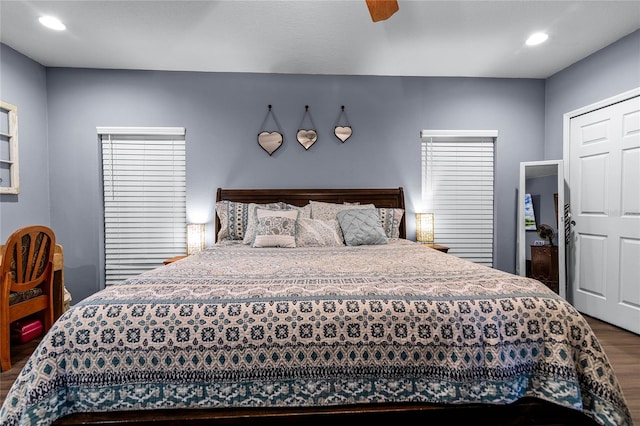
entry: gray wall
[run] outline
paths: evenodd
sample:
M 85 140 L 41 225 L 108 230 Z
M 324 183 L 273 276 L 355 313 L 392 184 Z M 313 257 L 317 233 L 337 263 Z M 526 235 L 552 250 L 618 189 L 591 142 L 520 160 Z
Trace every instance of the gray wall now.
M 89 295 L 98 289 L 101 222 L 100 168 L 96 126 L 184 126 L 187 130 L 187 206 L 189 221 L 206 221 L 212 231 L 216 187 L 405 187 L 409 236 L 415 235 L 414 212 L 420 201 L 421 158 L 419 132 L 423 129 L 498 129 L 496 201 L 497 222 L 496 267 L 514 271 L 516 185 L 519 161 L 543 158 L 544 81 L 537 80 L 324 76 L 259 74 L 228 74 L 67 69 L 48 69 L 49 141 L 51 154 L 52 216 L 56 232 L 65 242 L 65 277 L 74 298 Z M 270 156 L 259 147 L 256 139 L 270 103 L 285 135 L 285 145 Z M 300 127 L 305 105 L 308 105 L 320 139 L 307 151 L 296 142 L 295 133 Z M 343 145 L 332 133 L 341 105 L 345 105 L 354 135 Z
M 640 87 L 640 30 L 637 30 L 607 47 L 576 63 L 546 80 L 545 133 L 545 159 L 563 159 L 563 118 L 564 114 L 635 88 Z
M 4 244 L 9 235 L 16 229 L 23 226 L 34 224 L 51 225 L 50 206 L 49 170 L 47 136 L 46 72 L 45 68 L 3 44 L 0 44 L 0 99 L 18 107 L 20 193 L 16 195 L 8 194 L 0 194 L 0 243 Z
M 50 222 L 65 250 L 65 280 L 76 302 L 98 290 L 101 276 L 101 222 L 100 167 L 96 126 L 184 126 L 187 130 L 187 198 L 188 220 L 209 222 L 208 243 L 213 242 L 212 227 L 216 187 L 405 187 L 409 237 L 415 235 L 414 211 L 420 204 L 420 129 L 498 129 L 496 184 L 496 268 L 511 272 L 515 270 L 516 194 L 520 162 L 562 157 L 562 113 L 640 85 L 638 31 L 611 46 L 547 80 L 451 78 L 374 77 L 124 71 L 45 68 L 2 45 L 0 59 L 2 99 L 20 106 L 21 158 L 50 156 L 42 168 L 25 167 L 21 176 L 42 183 L 48 175 L 52 184 L 24 187 L 22 194 L 0 204 L 3 237 L 20 223 Z M 271 157 L 257 145 L 256 137 L 265 116 L 268 104 L 272 104 L 286 143 Z M 308 104 L 320 139 L 306 152 L 294 138 Z M 342 104 L 346 109 L 355 134 L 343 145 L 331 134 Z M 33 143 L 22 141 L 26 121 L 37 136 L 27 136 Z M 5 96 L 10 85 L 14 91 L 12 100 Z

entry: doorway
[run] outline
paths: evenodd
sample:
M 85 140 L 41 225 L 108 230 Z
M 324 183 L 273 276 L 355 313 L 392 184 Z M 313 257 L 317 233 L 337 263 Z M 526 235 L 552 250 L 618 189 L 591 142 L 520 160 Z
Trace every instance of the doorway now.
M 572 302 L 579 311 L 633 332 L 640 334 L 640 237 L 640 88 L 566 114 L 564 118 L 564 142 L 565 178 L 568 184 L 568 197 L 571 216 L 568 225 L 570 229 L 567 250 L 567 282 Z

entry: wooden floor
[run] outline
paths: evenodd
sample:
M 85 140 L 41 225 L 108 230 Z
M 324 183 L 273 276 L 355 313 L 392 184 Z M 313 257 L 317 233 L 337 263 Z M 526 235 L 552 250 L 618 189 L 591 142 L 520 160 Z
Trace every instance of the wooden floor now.
M 585 316 L 604 349 L 607 356 L 621 385 L 632 416 L 633 424 L 640 426 L 640 336 L 585 315 Z
M 640 336 L 590 317 L 585 316 L 600 341 L 619 380 L 632 415 L 633 423 L 640 426 Z M 25 344 L 12 346 L 12 369 L 0 374 L 0 404 L 3 402 L 13 382 L 24 365 L 29 356 L 38 344 L 38 339 Z
M 28 358 L 35 349 L 41 338 L 39 338 L 25 344 L 11 345 L 11 356 L 12 368 L 5 372 L 0 373 L 0 404 L 3 403 L 9 390 Z

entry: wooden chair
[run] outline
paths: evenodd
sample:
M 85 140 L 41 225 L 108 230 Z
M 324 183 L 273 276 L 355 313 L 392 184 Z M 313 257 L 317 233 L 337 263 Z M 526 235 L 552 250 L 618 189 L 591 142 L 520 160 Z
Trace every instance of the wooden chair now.
M 36 225 L 20 228 L 8 237 L 2 256 L 0 267 L 0 371 L 5 371 L 11 368 L 10 349 L 10 326 L 12 322 L 26 317 L 35 314 L 42 320 L 44 333 L 50 329 L 54 321 L 53 296 L 53 259 L 55 248 L 55 235 L 51 229 L 45 226 Z

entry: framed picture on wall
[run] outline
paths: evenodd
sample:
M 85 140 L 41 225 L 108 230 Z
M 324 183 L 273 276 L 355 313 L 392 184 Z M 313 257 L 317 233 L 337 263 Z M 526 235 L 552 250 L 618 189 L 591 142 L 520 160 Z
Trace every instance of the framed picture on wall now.
M 525 230 L 529 231 L 533 230 L 533 231 L 537 230 L 535 215 L 531 194 L 526 193 L 525 196 L 525 205 L 524 214 L 525 226 Z

